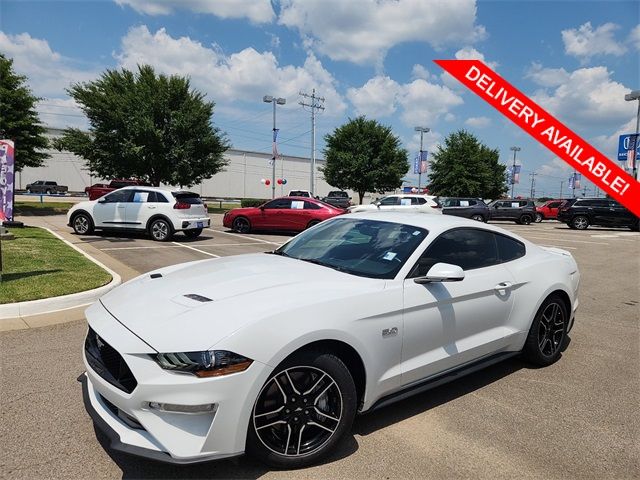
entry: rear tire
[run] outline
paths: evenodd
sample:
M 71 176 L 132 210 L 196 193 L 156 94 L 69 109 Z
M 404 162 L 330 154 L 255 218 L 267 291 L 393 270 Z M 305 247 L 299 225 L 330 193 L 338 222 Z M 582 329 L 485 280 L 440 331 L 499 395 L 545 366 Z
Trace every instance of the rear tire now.
M 47 189 L 46 192 L 47 195 L 51 195 L 52 191 L 49 189 Z
M 154 219 L 149 226 L 149 233 L 154 241 L 165 242 L 171 240 L 174 232 L 171 224 L 166 220 L 162 218 Z
M 475 214 L 470 217 L 473 220 L 485 223 L 485 219 L 483 215 L 479 214 Z
M 202 234 L 203 228 L 196 228 L 198 229 L 194 229 L 184 230 L 183 232 L 186 237 L 191 239 L 196 238 Z
M 580 230 L 584 230 L 588 228 L 589 226 L 589 221 L 587 217 L 583 215 L 577 215 L 571 220 L 571 224 L 573 228 Z
M 93 222 L 91 218 L 88 214 L 84 213 L 79 213 L 74 215 L 71 221 L 71 225 L 75 233 L 79 235 L 88 235 L 94 232 L 94 226 Z
M 566 340 L 569 321 L 568 308 L 563 298 L 556 294 L 552 294 L 541 305 L 533 321 L 522 352 L 524 359 L 536 365 L 545 366 L 552 364 L 560 358 L 563 346 Z
M 308 224 L 306 228 L 308 229 L 316 225 L 321 222 L 318 220 L 311 220 Z
M 303 351 L 293 355 L 276 368 L 259 393 L 253 408 L 248 430 L 246 452 L 273 467 L 291 469 L 305 467 L 319 462 L 332 452 L 336 446 L 350 430 L 357 409 L 357 394 L 354 381 L 349 371 L 341 359 L 331 353 L 316 351 Z

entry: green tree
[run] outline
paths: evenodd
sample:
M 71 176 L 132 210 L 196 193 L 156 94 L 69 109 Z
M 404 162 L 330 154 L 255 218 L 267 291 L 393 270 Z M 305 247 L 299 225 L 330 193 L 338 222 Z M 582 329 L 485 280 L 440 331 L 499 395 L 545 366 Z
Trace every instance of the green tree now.
M 34 105 L 41 99 L 34 97 L 26 83 L 26 77 L 16 74 L 13 70 L 13 61 L 0 54 L 0 138 L 13 140 L 15 144 L 15 170 L 19 171 L 26 167 L 37 167 L 42 165 L 44 160 L 50 156 L 41 150 L 48 148 L 48 140 L 44 135 L 46 130 L 41 124 Z
M 137 72 L 126 70 L 108 70 L 95 81 L 73 84 L 68 90 L 69 95 L 81 106 L 89 121 L 89 133 L 74 128 L 65 130 L 63 135 L 56 143 L 56 148 L 69 150 L 86 159 L 93 175 L 105 178 L 119 177 L 126 178 L 135 177 L 149 181 L 153 185 L 165 184 L 190 186 L 212 176 L 223 168 L 226 164 L 223 154 L 229 147 L 226 137 L 211 122 L 214 103 L 205 101 L 202 93 L 191 89 L 189 79 L 174 75 L 157 75 L 151 66 L 139 66 Z
M 472 134 L 464 130 L 460 130 L 449 135 L 444 141 L 444 147 L 440 146 L 434 154 L 430 167 L 429 178 L 430 182 L 428 187 L 431 194 L 443 196 L 469 196 L 483 198 L 500 198 L 507 190 L 505 173 L 506 167 L 499 163 L 499 153 L 497 149 L 491 149 L 482 143 Z
M 340 189 L 350 189 L 358 193 L 360 204 L 366 192 L 375 192 L 382 193 L 399 187 L 409 167 L 407 151 L 400 147 L 400 139 L 393 135 L 390 127 L 382 125 L 374 120 L 368 120 L 362 116 L 350 120 L 345 124 L 335 129 L 333 133 L 325 135 L 326 147 L 324 151 L 326 163 L 323 169 L 324 177 L 329 184 Z

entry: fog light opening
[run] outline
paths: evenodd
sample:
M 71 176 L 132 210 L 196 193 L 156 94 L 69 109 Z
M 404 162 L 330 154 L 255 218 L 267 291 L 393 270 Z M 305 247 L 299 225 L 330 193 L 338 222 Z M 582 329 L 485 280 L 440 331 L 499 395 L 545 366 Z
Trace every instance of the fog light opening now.
M 156 402 L 143 402 L 143 409 L 156 410 L 170 413 L 193 414 L 214 414 L 217 410 L 217 403 L 196 405 L 184 405 Z

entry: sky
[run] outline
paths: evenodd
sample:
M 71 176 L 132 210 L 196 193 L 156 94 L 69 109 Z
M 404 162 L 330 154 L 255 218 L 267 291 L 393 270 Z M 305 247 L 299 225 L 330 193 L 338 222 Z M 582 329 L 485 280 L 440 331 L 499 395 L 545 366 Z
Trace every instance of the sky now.
M 287 104 L 277 106 L 280 154 L 310 157 L 311 144 L 311 113 L 298 103 L 315 88 L 325 107 L 317 116 L 317 156 L 323 157 L 324 136 L 353 117 L 364 115 L 392 128 L 411 158 L 420 150 L 420 136 L 413 127 L 427 127 L 423 149 L 433 153 L 448 134 L 465 128 L 490 147 L 499 150 L 501 163 L 512 163 L 512 146 L 520 146 L 516 161 L 523 166 L 516 195 L 529 195 L 531 174 L 535 173 L 535 196 L 559 196 L 562 181 L 565 197 L 571 168 L 439 68 L 434 59 L 480 59 L 610 158 L 616 160 L 619 135 L 634 132 L 637 102 L 625 102 L 625 94 L 640 88 L 640 1 L 501 1 L 439 0 L 1 0 L 0 5 L 0 52 L 13 59 L 16 72 L 26 75 L 32 92 L 42 99 L 37 106 L 43 123 L 53 127 L 89 127 L 81 111 L 65 91 L 71 83 L 92 81 L 107 69 L 135 69 L 140 64 L 152 64 L 158 72 L 190 76 L 192 85 L 216 104 L 212 122 L 224 132 L 234 148 L 271 152 L 272 105 L 262 102 L 264 94 L 286 98 Z M 417 185 L 417 175 L 406 174 L 407 185 Z M 587 196 L 595 194 L 593 184 L 582 182 L 586 189 Z

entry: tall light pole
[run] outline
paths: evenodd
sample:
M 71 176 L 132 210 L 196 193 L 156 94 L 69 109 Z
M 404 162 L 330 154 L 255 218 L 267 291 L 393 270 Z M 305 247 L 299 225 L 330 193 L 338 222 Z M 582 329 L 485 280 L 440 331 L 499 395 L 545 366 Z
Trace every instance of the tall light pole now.
M 511 192 L 511 196 L 512 200 L 514 198 L 515 176 L 516 156 L 516 152 L 521 150 L 521 148 L 516 146 L 513 146 L 509 148 L 514 152 L 513 157 L 513 165 L 511 177 L 511 181 L 512 187 Z
M 286 98 L 277 98 L 273 96 L 269 95 L 265 95 L 262 100 L 266 103 L 273 103 L 273 132 L 274 146 L 276 142 L 276 104 L 282 105 L 286 104 Z M 271 181 L 272 189 L 272 199 L 275 198 L 276 180 L 276 152 L 274 147 L 274 149 L 272 160 L 272 177 Z
M 420 193 L 421 185 L 421 175 L 423 155 L 423 137 L 424 133 L 430 132 L 430 128 L 417 126 L 413 130 L 420 132 L 420 149 L 418 167 L 418 173 L 419 177 L 418 182 L 418 190 Z
M 637 169 L 638 160 L 637 156 L 639 128 L 640 126 L 640 90 L 635 90 L 628 94 L 625 95 L 625 101 L 631 101 L 638 100 L 638 106 L 636 122 L 636 126 L 634 140 L 634 148 L 632 149 L 633 155 L 633 178 L 640 181 L 638 174 L 638 167 Z

